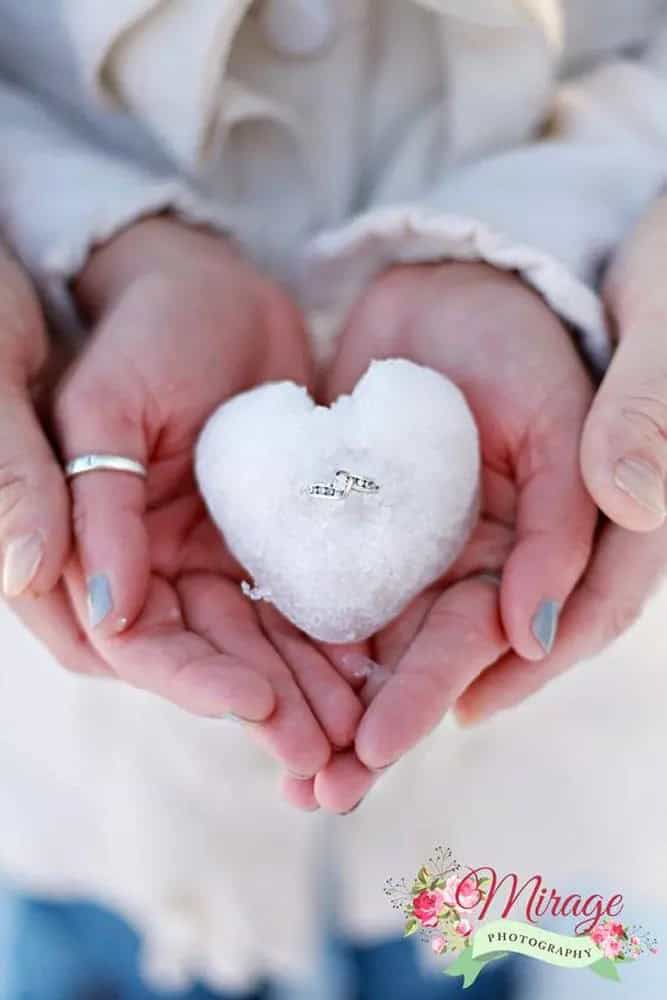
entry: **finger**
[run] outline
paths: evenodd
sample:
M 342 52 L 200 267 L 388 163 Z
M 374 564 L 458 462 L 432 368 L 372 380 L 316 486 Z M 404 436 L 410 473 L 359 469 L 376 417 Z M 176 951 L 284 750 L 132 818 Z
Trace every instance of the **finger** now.
M 526 434 L 518 452 L 516 472 L 518 487 L 516 543 L 504 569 L 500 595 L 502 620 L 510 643 L 522 658 L 541 661 L 551 650 L 555 641 L 560 613 L 589 561 L 597 519 L 596 509 L 585 489 L 579 465 L 579 441 L 591 391 L 583 372 L 572 372 L 572 378 Z
M 635 531 L 653 531 L 663 524 L 666 515 L 665 486 L 667 479 L 667 355 L 663 331 L 650 325 L 625 333 L 595 400 L 584 430 L 581 448 L 581 463 L 584 479 L 593 499 L 603 512 L 619 526 Z
M 38 598 L 27 595 L 11 602 L 12 609 L 33 635 L 43 643 L 60 665 L 71 672 L 99 676 L 112 676 L 111 671 L 89 643 L 75 616 L 65 586 L 61 583 L 48 594 Z
M 70 524 L 69 501 L 62 472 L 39 425 L 27 387 L 8 382 L 0 371 L 0 546 L 2 591 L 7 598 L 14 599 L 28 592 L 34 595 L 45 594 L 55 586 L 63 570 L 70 543 Z
M 374 652 L 377 665 L 385 669 L 394 670 L 411 645 L 441 593 L 443 588 L 433 586 L 423 591 L 415 597 L 399 616 L 387 625 L 374 639 Z
M 347 814 L 359 806 L 379 776 L 371 772 L 361 763 L 353 750 L 333 755 L 327 766 L 316 775 L 314 782 L 314 796 L 320 807 L 329 812 Z
M 281 779 L 280 785 L 283 797 L 293 806 L 304 811 L 316 811 L 320 808 L 314 793 L 314 781 L 312 778 L 308 779 L 298 779 L 286 774 Z
M 341 749 L 352 745 L 359 721 L 363 713 L 363 706 L 352 690 L 349 684 L 337 671 L 319 649 L 270 605 L 265 604 L 257 609 L 265 632 L 283 660 L 288 666 L 306 701 L 333 747 Z
M 213 647 L 226 652 L 244 665 L 248 675 L 255 674 L 271 687 L 274 698 L 274 710 L 264 725 L 254 728 L 253 734 L 261 744 L 295 776 L 303 778 L 312 777 L 327 763 L 331 751 L 329 742 L 282 658 L 261 630 L 255 608 L 242 594 L 237 584 L 212 575 L 194 574 L 178 584 L 186 622 L 197 634 L 206 638 Z
M 573 665 L 598 653 L 626 631 L 639 617 L 644 604 L 664 576 L 667 563 L 667 526 L 655 534 L 642 537 L 612 525 L 607 525 L 599 541 L 591 567 L 568 603 L 557 645 L 551 655 L 540 664 L 530 664 L 513 654 L 506 656 L 476 679 L 459 700 L 456 711 L 461 723 L 471 724 L 484 720 L 499 711 L 516 705 Z
M 360 724 L 355 744 L 358 759 L 371 770 L 379 770 L 392 763 L 417 743 L 439 722 L 446 711 L 478 674 L 502 655 L 509 648 L 499 620 L 497 585 L 483 578 L 470 578 L 447 588 L 435 602 L 417 635 L 387 681 L 371 703 Z
M 85 575 L 88 598 L 88 617 L 90 626 L 106 636 L 119 633 L 137 618 L 146 597 L 150 567 L 148 539 L 144 519 L 146 503 L 146 482 L 132 473 L 102 470 L 86 473 L 71 480 L 72 517 L 77 550 Z M 137 460 L 145 465 L 148 460 L 145 436 L 141 420 L 142 406 L 139 400 L 132 399 L 126 377 L 99 379 L 94 361 L 82 364 L 60 395 L 56 408 L 57 428 L 65 461 L 90 453 L 116 454 Z M 128 391 L 129 398 L 122 398 L 122 391 Z
M 313 640 L 314 647 L 320 650 L 327 660 L 346 681 L 354 691 L 358 691 L 364 684 L 368 675 L 373 669 L 375 665 L 370 656 L 370 644 L 368 640 L 351 643 L 332 644 Z
M 219 650 L 204 638 L 187 628 L 184 621 L 178 594 L 166 581 L 153 576 L 144 608 L 135 623 L 122 634 L 106 636 L 95 630 L 88 631 L 89 639 L 117 677 L 132 685 L 152 692 L 194 714 L 209 717 L 222 717 L 231 713 L 248 722 L 261 722 L 273 713 L 275 700 L 271 684 L 232 653 Z M 86 596 L 84 579 L 81 569 L 69 564 L 65 578 L 69 595 L 79 619 L 85 621 Z

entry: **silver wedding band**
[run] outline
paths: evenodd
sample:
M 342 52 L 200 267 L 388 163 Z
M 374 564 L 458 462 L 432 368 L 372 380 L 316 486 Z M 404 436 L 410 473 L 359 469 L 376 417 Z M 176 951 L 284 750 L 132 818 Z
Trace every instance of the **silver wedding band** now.
M 79 456 L 68 462 L 65 467 L 65 476 L 67 480 L 91 472 L 102 470 L 129 473 L 147 479 L 148 471 L 143 464 L 133 459 L 120 455 L 92 453 Z

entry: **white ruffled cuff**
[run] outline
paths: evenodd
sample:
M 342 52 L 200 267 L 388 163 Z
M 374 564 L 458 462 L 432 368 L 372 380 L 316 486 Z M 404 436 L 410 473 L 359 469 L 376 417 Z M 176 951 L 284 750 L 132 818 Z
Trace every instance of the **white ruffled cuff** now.
M 222 232 L 228 232 L 228 221 L 224 210 L 197 194 L 180 180 L 131 177 L 131 183 L 106 184 L 97 197 L 83 197 L 77 206 L 65 207 L 61 225 L 57 224 L 59 212 L 50 211 L 49 218 L 51 225 L 36 227 L 14 229 L 10 221 L 6 227 L 7 235 L 29 268 L 53 319 L 59 328 L 70 329 L 78 326 L 76 309 L 71 292 L 71 281 L 80 273 L 92 251 L 130 226 L 149 216 L 169 212 L 191 224 L 208 226 Z M 106 181 L 110 179 L 107 170 Z
M 436 262 L 445 260 L 483 261 L 502 269 L 519 273 L 576 332 L 585 355 L 596 370 L 601 371 L 607 366 L 611 355 L 611 342 L 601 301 L 592 288 L 554 256 L 535 247 L 510 239 L 476 218 L 433 212 L 418 206 L 395 206 L 366 213 L 343 227 L 323 234 L 310 243 L 307 254 L 303 284 L 314 311 L 322 317 L 340 315 L 341 308 L 348 309 L 378 273 L 395 264 Z M 320 333 L 320 356 L 325 357 L 331 351 L 333 331 L 323 318 Z

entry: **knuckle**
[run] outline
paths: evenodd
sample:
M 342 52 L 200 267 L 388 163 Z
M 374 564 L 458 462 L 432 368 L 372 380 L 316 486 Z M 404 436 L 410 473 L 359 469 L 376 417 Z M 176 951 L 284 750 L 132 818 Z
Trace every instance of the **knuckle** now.
M 16 462 L 11 460 L 0 463 L 0 523 L 5 521 L 31 490 L 31 484 L 28 472 L 20 467 Z
M 656 385 L 647 385 L 642 393 L 625 397 L 621 404 L 621 415 L 624 421 L 632 426 L 634 430 L 639 432 L 648 442 L 659 445 L 662 450 L 667 450 L 667 393 L 664 388 L 660 391 Z
M 104 411 L 109 421 L 116 418 L 113 393 L 105 382 L 91 373 L 82 369 L 71 376 L 57 392 L 53 404 L 53 423 L 62 443 L 67 443 L 67 438 L 86 425 L 89 420 Z
M 26 463 L 19 459 L 11 459 L 0 461 L 0 527 L 8 522 L 19 508 L 24 515 L 29 507 L 33 514 L 38 512 L 49 522 L 61 516 L 65 496 L 63 475 L 55 463 L 48 461 Z

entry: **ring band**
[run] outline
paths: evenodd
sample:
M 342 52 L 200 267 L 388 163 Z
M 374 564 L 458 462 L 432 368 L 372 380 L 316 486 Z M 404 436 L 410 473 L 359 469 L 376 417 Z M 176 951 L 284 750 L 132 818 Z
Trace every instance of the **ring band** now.
M 357 475 L 345 470 L 337 470 L 333 481 L 313 483 L 307 489 L 308 495 L 338 500 L 346 499 L 352 491 L 363 493 L 376 493 L 380 491 L 380 485 L 374 480 L 366 476 Z
M 65 478 L 69 480 L 75 477 L 89 472 L 105 470 L 129 473 L 147 479 L 148 471 L 143 464 L 133 459 L 117 455 L 92 453 L 79 456 L 68 462 L 65 467 Z

